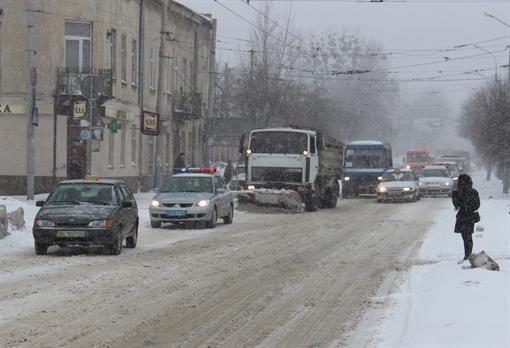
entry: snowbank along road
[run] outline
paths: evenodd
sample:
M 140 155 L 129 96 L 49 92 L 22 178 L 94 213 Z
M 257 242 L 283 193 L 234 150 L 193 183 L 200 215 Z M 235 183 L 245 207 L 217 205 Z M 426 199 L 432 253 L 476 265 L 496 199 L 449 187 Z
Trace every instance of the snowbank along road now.
M 336 209 L 295 215 L 237 214 L 233 225 L 219 224 L 215 230 L 195 230 L 170 227 L 154 230 L 149 227 L 146 218 L 139 232 L 139 246 L 133 250 L 123 249 L 121 256 L 111 256 L 74 250 L 51 248 L 47 256 L 35 256 L 32 249 L 0 254 L 0 347 L 7 347 L 270 347 L 334 347 L 346 345 L 345 334 L 352 329 L 386 273 L 401 266 L 402 256 L 415 248 L 438 212 L 448 206 L 447 199 L 425 199 L 415 204 L 376 204 L 374 200 L 341 200 Z M 140 210 L 141 216 L 148 211 Z

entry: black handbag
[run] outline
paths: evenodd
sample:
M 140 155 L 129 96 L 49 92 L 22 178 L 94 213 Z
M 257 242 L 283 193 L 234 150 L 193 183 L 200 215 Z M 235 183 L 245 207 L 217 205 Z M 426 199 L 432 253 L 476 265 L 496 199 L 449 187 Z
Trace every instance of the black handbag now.
M 480 212 L 476 211 L 474 213 L 473 211 L 472 218 L 472 223 L 476 223 L 480 222 L 481 218 L 479 213 Z

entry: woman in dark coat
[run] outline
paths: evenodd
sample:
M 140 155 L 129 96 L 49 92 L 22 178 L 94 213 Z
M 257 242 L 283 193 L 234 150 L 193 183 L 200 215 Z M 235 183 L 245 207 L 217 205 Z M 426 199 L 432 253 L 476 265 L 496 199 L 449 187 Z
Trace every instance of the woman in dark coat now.
M 473 245 L 472 235 L 474 231 L 474 224 L 477 222 L 475 216 L 476 216 L 475 212 L 479 209 L 480 205 L 479 194 L 473 187 L 472 178 L 466 174 L 461 174 L 458 179 L 458 185 L 457 190 L 452 193 L 452 201 L 455 208 L 458 211 L 456 216 L 455 233 L 461 233 L 464 243 L 464 260 L 467 260 L 472 253 Z

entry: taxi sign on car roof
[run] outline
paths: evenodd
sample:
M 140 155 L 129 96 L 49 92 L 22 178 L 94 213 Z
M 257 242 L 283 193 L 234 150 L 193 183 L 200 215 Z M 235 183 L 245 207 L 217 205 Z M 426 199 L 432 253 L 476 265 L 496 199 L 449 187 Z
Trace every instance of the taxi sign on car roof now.
M 101 178 L 98 176 L 86 175 L 84 178 L 85 181 L 97 181 Z

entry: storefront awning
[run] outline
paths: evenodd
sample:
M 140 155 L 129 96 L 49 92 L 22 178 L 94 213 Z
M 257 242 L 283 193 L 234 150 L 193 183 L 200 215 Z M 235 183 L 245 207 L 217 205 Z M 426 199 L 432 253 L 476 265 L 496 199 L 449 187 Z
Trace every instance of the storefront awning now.
M 108 118 L 112 118 L 122 120 L 129 120 L 127 121 L 133 120 L 140 115 L 140 109 L 138 105 L 125 102 L 121 101 L 117 99 L 110 99 L 100 106 L 105 108 L 104 116 Z

